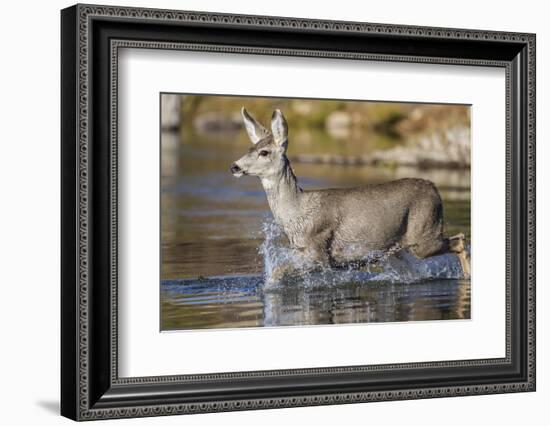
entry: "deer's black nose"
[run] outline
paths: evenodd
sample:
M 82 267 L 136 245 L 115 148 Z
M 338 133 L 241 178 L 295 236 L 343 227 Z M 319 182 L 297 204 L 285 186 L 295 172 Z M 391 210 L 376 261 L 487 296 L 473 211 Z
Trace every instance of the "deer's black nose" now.
M 241 168 L 235 163 L 234 162 L 231 166 L 230 170 L 233 174 L 237 173 L 241 171 Z

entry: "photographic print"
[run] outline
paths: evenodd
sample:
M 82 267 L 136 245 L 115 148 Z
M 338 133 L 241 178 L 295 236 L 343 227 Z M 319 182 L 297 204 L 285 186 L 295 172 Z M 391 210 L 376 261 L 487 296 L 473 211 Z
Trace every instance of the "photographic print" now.
M 161 104 L 161 331 L 175 330 L 318 325 L 407 321 L 470 319 L 470 105 L 460 105 L 229 96 L 162 93 Z

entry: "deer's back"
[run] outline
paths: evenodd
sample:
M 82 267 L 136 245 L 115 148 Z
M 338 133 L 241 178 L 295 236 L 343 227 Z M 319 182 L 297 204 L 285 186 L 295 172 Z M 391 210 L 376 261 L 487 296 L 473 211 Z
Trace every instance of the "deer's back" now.
M 425 200 L 436 202 L 441 202 L 439 194 L 434 184 L 430 181 L 424 179 L 412 178 L 406 178 L 378 184 L 374 184 L 351 188 L 340 188 L 313 190 L 307 190 L 304 192 L 312 198 L 318 198 L 318 201 L 323 203 L 328 207 L 336 207 L 342 203 L 348 208 L 353 208 L 355 203 L 360 203 L 363 208 L 363 202 L 367 201 L 379 208 L 386 206 L 397 207 L 405 207 L 416 201 Z

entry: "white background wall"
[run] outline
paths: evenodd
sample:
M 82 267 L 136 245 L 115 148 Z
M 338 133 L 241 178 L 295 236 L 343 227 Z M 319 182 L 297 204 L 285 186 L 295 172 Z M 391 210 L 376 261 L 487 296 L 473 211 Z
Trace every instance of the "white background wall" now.
M 59 161 L 59 62 L 59 10 L 72 2 L 54 0 L 46 2 L 31 1 L 5 2 L 2 6 L 0 84 L 0 200 L 0 322 L 1 328 L 0 361 L 1 424 L 68 424 L 68 420 L 58 416 L 59 392 L 59 203 L 60 166 Z M 550 184 L 550 168 L 544 163 L 550 158 L 548 117 L 550 113 L 548 82 L 550 74 L 550 29 L 543 1 L 480 1 L 462 0 L 458 2 L 396 0 L 380 2 L 341 0 L 334 2 L 283 0 L 264 2 L 245 0 L 160 0 L 105 1 L 104 4 L 242 13 L 435 26 L 537 32 L 538 182 L 538 375 L 538 391 L 534 393 L 290 409 L 148 419 L 120 420 L 118 424 L 169 424 L 210 425 L 222 423 L 231 425 L 319 423 L 343 425 L 347 422 L 377 424 L 469 425 L 484 422 L 501 425 L 532 424 L 547 424 L 549 415 L 550 387 L 549 351 L 550 319 L 546 306 L 550 301 L 546 286 L 550 275 L 544 264 L 550 253 L 545 240 L 550 236 L 548 221 L 550 204 L 547 189 Z

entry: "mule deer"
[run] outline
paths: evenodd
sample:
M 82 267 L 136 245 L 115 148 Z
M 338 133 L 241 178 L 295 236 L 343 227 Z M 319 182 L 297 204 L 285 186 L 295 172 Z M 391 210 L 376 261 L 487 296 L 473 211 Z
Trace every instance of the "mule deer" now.
M 443 237 L 443 208 L 440 194 L 432 182 L 422 179 L 410 178 L 356 188 L 342 189 L 303 190 L 298 184 L 286 154 L 288 143 L 288 126 L 285 118 L 280 110 L 275 110 L 271 120 L 271 132 L 261 125 L 243 107 L 241 111 L 247 133 L 253 145 L 245 155 L 231 165 L 231 171 L 234 176 L 250 175 L 259 177 L 266 193 L 268 202 L 276 223 L 281 227 L 288 238 L 291 247 L 312 263 L 325 267 L 335 267 L 363 262 L 375 253 L 398 252 L 404 248 L 418 258 L 424 258 L 452 251 L 458 255 L 464 275 L 469 276 L 470 270 L 468 257 L 464 247 L 464 238 L 462 234 L 449 238 Z

